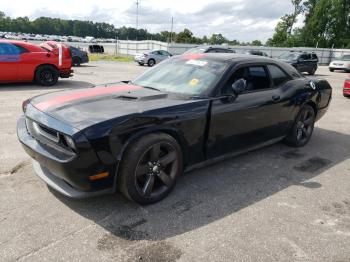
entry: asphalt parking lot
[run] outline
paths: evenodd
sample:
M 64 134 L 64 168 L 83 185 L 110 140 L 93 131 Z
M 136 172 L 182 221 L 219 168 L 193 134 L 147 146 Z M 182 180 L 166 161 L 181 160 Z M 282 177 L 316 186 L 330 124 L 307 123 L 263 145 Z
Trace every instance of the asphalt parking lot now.
M 129 202 L 119 195 L 113 195 L 84 200 L 73 200 L 67 199 L 52 191 L 33 173 L 30 160 L 21 147 L 16 136 L 16 120 L 21 114 L 21 104 L 26 98 L 46 92 L 131 79 L 148 68 L 130 63 L 93 63 L 75 69 L 74 77 L 68 80 L 61 80 L 54 88 L 44 88 L 30 84 L 0 85 L 0 261 L 270 261 L 350 261 L 350 99 L 344 98 L 341 91 L 346 73 L 330 73 L 326 67 L 320 67 L 315 76 L 328 79 L 333 87 L 333 99 L 328 113 L 317 123 L 310 143 L 304 148 L 294 149 L 281 144 L 277 144 L 188 173 L 181 177 L 175 189 L 168 198 L 154 205 L 143 207 Z

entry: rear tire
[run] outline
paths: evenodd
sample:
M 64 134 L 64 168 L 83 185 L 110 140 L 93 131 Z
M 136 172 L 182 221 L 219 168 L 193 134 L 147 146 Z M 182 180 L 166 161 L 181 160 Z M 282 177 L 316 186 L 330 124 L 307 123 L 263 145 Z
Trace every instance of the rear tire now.
M 141 66 L 144 66 L 144 63 L 137 63 Z
M 308 105 L 304 105 L 300 111 L 290 131 L 284 141 L 288 146 L 295 147 L 302 147 L 306 145 L 309 141 L 312 135 L 314 127 L 315 119 L 315 113 L 314 109 L 310 106 Z
M 129 145 L 124 154 L 120 167 L 118 177 L 118 187 L 122 194 L 131 200 L 142 205 L 155 203 L 166 197 L 171 191 L 175 185 L 178 177 L 182 174 L 183 166 L 182 152 L 180 146 L 174 138 L 164 133 L 155 133 L 146 135 L 136 140 Z
M 314 75 L 317 70 L 317 67 L 315 67 L 310 71 L 309 72 L 308 71 L 309 75 Z
M 54 67 L 50 65 L 44 65 L 38 67 L 35 74 L 35 82 L 43 86 L 52 86 L 56 84 L 58 80 L 59 76 L 59 74 L 58 70 Z
M 72 59 L 72 63 L 74 67 L 75 66 L 79 67 L 81 64 L 81 59 L 79 57 L 75 57 Z
M 150 59 L 148 62 L 148 66 L 150 67 L 153 67 L 156 63 L 154 59 Z

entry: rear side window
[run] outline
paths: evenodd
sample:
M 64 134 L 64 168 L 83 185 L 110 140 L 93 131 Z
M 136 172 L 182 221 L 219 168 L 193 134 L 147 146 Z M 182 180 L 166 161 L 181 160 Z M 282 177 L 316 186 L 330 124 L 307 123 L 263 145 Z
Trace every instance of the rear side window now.
M 312 59 L 318 59 L 317 55 L 316 54 L 312 54 Z
M 18 49 L 20 54 L 27 53 L 29 52 L 27 49 L 21 46 L 17 45 L 15 45 Z
M 300 57 L 301 60 L 307 60 L 311 59 L 311 58 L 310 54 L 302 54 Z
M 206 52 L 209 53 L 217 53 L 217 49 L 210 49 Z
M 283 71 L 278 67 L 274 65 L 269 65 L 267 66 L 271 76 L 273 83 L 275 87 L 279 86 L 284 83 L 288 81 L 289 79 L 289 78 L 284 71 Z

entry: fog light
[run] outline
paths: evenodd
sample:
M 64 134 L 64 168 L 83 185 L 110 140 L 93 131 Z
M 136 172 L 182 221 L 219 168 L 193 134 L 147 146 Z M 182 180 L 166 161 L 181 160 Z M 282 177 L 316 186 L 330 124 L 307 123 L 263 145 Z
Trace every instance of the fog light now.
M 105 178 L 109 176 L 109 173 L 107 172 L 104 172 L 100 173 L 96 175 L 89 176 L 89 180 L 93 181 Z

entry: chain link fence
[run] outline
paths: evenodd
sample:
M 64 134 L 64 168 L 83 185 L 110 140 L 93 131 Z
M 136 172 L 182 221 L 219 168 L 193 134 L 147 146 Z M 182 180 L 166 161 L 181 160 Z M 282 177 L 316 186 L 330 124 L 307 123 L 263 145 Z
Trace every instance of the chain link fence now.
M 198 45 L 189 44 L 167 43 L 163 42 L 150 40 L 141 41 L 119 40 L 115 43 L 96 43 L 104 47 L 105 53 L 109 54 L 118 55 L 130 55 L 132 56 L 138 53 L 146 52 L 150 50 L 165 50 L 175 55 L 178 55 L 183 53 L 189 49 L 194 47 Z M 319 59 L 319 64 L 327 65 L 333 60 L 343 55 L 343 54 L 350 53 L 350 49 L 338 49 L 316 48 L 308 48 L 304 47 L 292 48 L 265 47 L 247 46 L 229 46 L 232 48 L 238 53 L 242 53 L 249 50 L 258 50 L 267 53 L 270 57 L 275 58 L 279 57 L 283 53 L 287 51 L 305 51 L 312 52 L 316 53 Z M 69 42 L 68 44 L 82 49 L 88 51 L 88 46 L 94 44 L 92 43 Z

